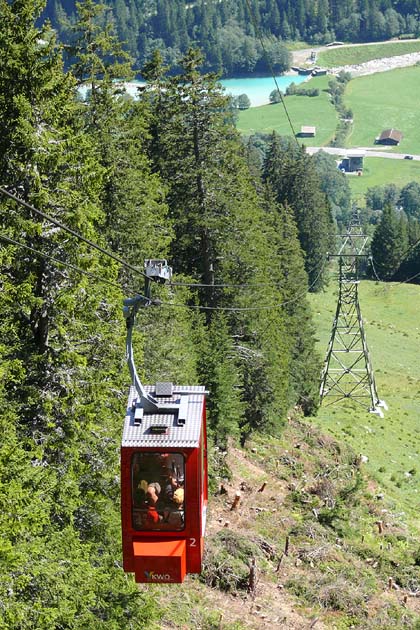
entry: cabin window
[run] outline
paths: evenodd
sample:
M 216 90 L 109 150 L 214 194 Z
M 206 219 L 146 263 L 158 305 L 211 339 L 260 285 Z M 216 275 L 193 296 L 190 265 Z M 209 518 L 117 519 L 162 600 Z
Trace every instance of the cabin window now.
M 184 499 L 185 457 L 180 453 L 160 453 L 141 452 L 133 454 L 132 461 L 132 509 L 133 529 L 143 531 L 179 531 L 185 528 Z

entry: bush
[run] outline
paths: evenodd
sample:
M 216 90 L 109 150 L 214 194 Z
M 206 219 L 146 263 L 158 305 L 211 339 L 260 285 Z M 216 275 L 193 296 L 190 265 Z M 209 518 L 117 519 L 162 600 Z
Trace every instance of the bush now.
M 317 569 L 312 572 L 309 579 L 302 575 L 289 579 L 286 583 L 286 588 L 305 601 L 306 605 L 316 605 L 328 610 L 341 611 L 356 618 L 365 617 L 367 613 L 367 602 L 375 590 L 375 582 L 369 571 L 356 570 L 347 565 L 336 565 L 335 569 L 330 572 L 323 572 L 321 563 Z
M 237 96 L 235 100 L 235 105 L 238 109 L 243 110 L 247 109 L 251 106 L 251 102 L 247 94 L 242 94 L 238 96 Z
M 282 93 L 278 90 L 276 89 L 271 92 L 269 97 L 270 103 L 275 104 L 281 102 L 281 95 Z
M 319 96 L 320 92 L 318 88 L 311 88 L 297 87 L 293 82 L 286 90 L 286 95 L 291 96 L 289 95 L 305 96 L 312 97 Z
M 209 541 L 203 563 L 203 570 L 200 578 L 209 586 L 216 587 L 225 592 L 235 592 L 239 590 L 247 590 L 249 585 L 250 572 L 250 568 L 253 558 L 261 557 L 261 552 L 257 544 L 250 541 L 245 537 L 233 531 L 225 529 L 219 532 L 212 541 Z

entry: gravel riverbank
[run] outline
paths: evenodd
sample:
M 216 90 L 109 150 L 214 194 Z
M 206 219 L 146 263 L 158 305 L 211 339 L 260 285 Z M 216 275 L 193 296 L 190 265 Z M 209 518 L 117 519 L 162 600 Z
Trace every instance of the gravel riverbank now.
M 350 65 L 338 67 L 335 67 L 329 71 L 337 74 L 342 70 L 350 72 L 353 77 L 363 76 L 380 72 L 384 72 L 398 68 L 406 67 L 414 65 L 420 62 L 420 52 L 372 60 L 358 65 Z

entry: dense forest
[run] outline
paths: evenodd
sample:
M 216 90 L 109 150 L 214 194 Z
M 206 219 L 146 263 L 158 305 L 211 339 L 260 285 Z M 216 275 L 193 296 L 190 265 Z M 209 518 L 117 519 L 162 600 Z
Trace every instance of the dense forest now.
M 202 55 L 190 48 L 171 73 L 157 50 L 142 70 L 148 85 L 134 101 L 113 80 L 133 76 L 129 60 L 109 25 L 103 29 L 103 8 L 89 0 L 77 6 L 71 48 L 61 47 L 50 24 L 38 21 L 44 5 L 38 0 L 0 1 L 0 121 L 1 308 L 0 385 L 2 442 L 0 446 L 1 496 L 0 629 L 116 628 L 145 627 L 160 616 L 153 600 L 122 572 L 119 533 L 118 452 L 129 381 L 125 362 L 122 299 L 143 290 L 143 259 L 151 257 L 167 258 L 175 273 L 171 286 L 153 288 L 162 305 L 142 310 L 135 341 L 139 368 L 146 383 L 161 379 L 185 384 L 204 383 L 209 390 L 209 429 L 212 442 L 224 448 L 229 436 L 244 441 L 253 431 L 279 433 L 291 406 L 310 414 L 317 409 L 319 364 L 306 291 L 322 289 L 326 280 L 325 260 L 334 229 L 331 203 L 314 160 L 296 145 L 293 150 L 275 135 L 268 138 L 264 151 L 243 143 L 234 127 L 234 111 L 212 74 L 201 73 Z M 82 101 L 78 89 L 81 82 L 89 86 L 87 99 Z
M 152 286 L 160 305 L 141 309 L 135 341 L 136 358 L 143 381 L 169 380 L 181 384 L 204 384 L 209 391 L 208 408 L 210 443 L 224 450 L 229 437 L 241 443 L 257 432 L 274 435 L 282 432 L 290 408 L 307 415 L 317 411 L 320 362 L 306 293 L 323 289 L 327 280 L 326 260 L 337 227 L 349 212 L 350 198 L 345 178 L 334 166 L 330 155 L 308 156 L 294 138 L 254 137 L 243 142 L 235 128 L 233 106 L 213 74 L 204 72 L 205 60 L 199 48 L 188 48 L 172 68 L 159 50 L 155 50 L 141 69 L 147 84 L 134 101 L 115 80 L 133 77 L 131 59 L 116 35 L 106 8 L 89 0 L 79 4 L 73 16 L 71 46 L 59 43 L 50 23 L 40 20 L 45 5 L 39 0 L 0 1 L 0 150 L 0 284 L 0 389 L 2 441 L 0 447 L 0 630 L 29 630 L 147 628 L 162 615 L 148 591 L 141 591 L 122 570 L 119 517 L 119 445 L 130 376 L 125 365 L 123 299 L 143 291 L 143 259 L 166 258 L 175 271 L 170 286 Z M 390 209 L 377 218 L 377 230 L 406 234 L 406 245 L 418 234 Z M 415 192 L 399 191 L 407 212 Z M 88 85 L 87 99 L 80 98 L 79 85 Z M 373 192 L 369 212 L 376 213 Z
M 204 55 L 203 68 L 221 73 L 226 76 L 259 72 L 282 72 L 289 67 L 290 59 L 286 44 L 291 41 L 301 40 L 311 44 L 323 44 L 338 40 L 353 42 L 379 41 L 402 35 L 417 36 L 420 31 L 420 2 L 416 0 L 348 0 L 344 2 L 332 0 L 198 0 L 191 2 L 187 0 L 107 0 L 106 4 L 110 11 L 103 16 L 104 24 L 114 23 L 119 38 L 135 61 L 137 73 L 155 49 L 160 50 L 166 63 L 175 66 L 181 55 L 186 53 L 190 46 L 199 47 Z M 77 20 L 76 3 L 72 0 L 49 0 L 42 16 L 50 19 L 61 40 L 70 43 L 73 37 L 73 26 Z

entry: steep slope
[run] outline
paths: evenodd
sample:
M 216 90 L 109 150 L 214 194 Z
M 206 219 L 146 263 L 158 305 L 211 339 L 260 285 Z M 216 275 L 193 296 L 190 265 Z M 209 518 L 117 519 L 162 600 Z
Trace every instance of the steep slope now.
M 409 531 L 400 513 L 387 502 L 372 480 L 366 476 L 361 458 L 296 415 L 289 418 L 282 440 L 257 439 L 241 450 L 231 444 L 228 453 L 216 453 L 219 470 L 230 470 L 230 478 L 220 477 L 211 498 L 204 572 L 200 578 L 189 578 L 184 585 L 177 587 L 155 587 L 152 591 L 159 601 L 162 611 L 161 630 L 190 628 L 234 630 L 268 628 L 287 628 L 293 630 L 308 628 L 416 628 L 420 622 L 420 579 L 418 549 L 415 533 Z

